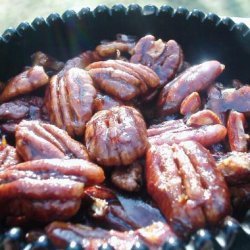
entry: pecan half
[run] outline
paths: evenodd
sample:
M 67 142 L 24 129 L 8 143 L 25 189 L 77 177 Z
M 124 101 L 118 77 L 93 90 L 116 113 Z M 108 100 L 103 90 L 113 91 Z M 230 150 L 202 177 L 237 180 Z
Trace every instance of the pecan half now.
M 159 85 L 159 79 L 157 75 L 149 68 L 140 64 L 135 64 L 118 60 L 108 60 L 106 61 L 102 61 L 90 64 L 87 69 L 93 80 L 96 87 L 115 97 L 119 98 L 117 99 L 128 101 L 135 97 L 146 94 L 151 90 L 157 88 Z
M 129 165 L 144 154 L 148 145 L 146 130 L 146 125 L 141 114 L 134 108 L 126 106 L 122 106 L 120 107 L 115 107 L 111 109 L 97 112 L 86 125 L 85 140 L 87 149 L 90 157 L 102 165 L 107 166 L 112 166 Z
M 132 164 L 125 169 L 124 168 L 120 169 L 115 169 L 112 173 L 111 178 L 111 182 L 116 186 L 119 188 L 128 192 L 136 192 L 140 190 L 142 185 L 143 180 L 143 171 L 141 163 L 137 162 L 136 162 Z
M 244 114 L 240 113 L 236 111 L 231 111 L 228 118 L 227 125 L 228 134 L 229 142 L 230 147 L 231 151 L 243 152 L 247 152 L 247 144 L 249 137 L 250 136 L 245 133 L 245 127 L 247 126 L 247 122 L 245 117 Z
M 26 161 L 31 160 L 43 159 L 56 158 L 65 159 L 72 158 L 76 158 L 88 160 L 88 154 L 84 146 L 70 137 L 66 132 L 60 129 L 53 125 L 37 121 L 27 121 L 23 120 L 16 128 L 16 147 L 17 151 L 22 158 Z
M 155 125 L 151 126 L 147 131 L 149 142 L 152 144 L 161 145 L 166 143 L 171 145 L 175 143 L 179 143 L 183 141 L 193 140 L 200 143 L 205 147 L 210 146 L 223 140 L 227 134 L 227 130 L 224 126 L 220 124 L 200 126 L 198 127 L 187 126 L 182 119 L 178 120 L 168 121 L 161 123 L 163 124 Z
M 1 218 L 5 218 L 6 222 L 15 225 L 21 222 L 26 223 L 30 221 L 36 221 L 45 223 L 60 219 L 61 220 L 69 219 L 79 210 L 84 191 L 83 189 L 84 185 L 90 185 L 102 183 L 104 179 L 104 173 L 102 169 L 96 165 L 87 161 L 78 159 L 70 160 L 50 159 L 46 160 L 29 161 L 10 167 L 4 171 L 0 172 L 0 190 Z
M 222 124 L 222 122 L 218 116 L 213 112 L 211 110 L 207 110 L 206 109 L 199 111 L 196 113 L 191 115 L 188 119 L 186 123 L 189 126 L 200 126 L 207 125 L 218 124 Z
M 215 162 L 209 151 L 202 147 L 198 142 L 188 141 L 176 145 L 170 146 L 166 144 L 159 146 L 152 145 L 147 153 L 146 160 L 146 170 L 147 190 L 176 231 L 182 234 L 184 232 L 189 233 L 200 227 L 204 227 L 206 224 L 215 225 L 230 212 L 230 203 L 229 192 L 226 184 L 222 176 L 215 166 Z
M 236 184 L 249 183 L 250 179 L 250 153 L 232 152 L 228 154 L 220 159 L 217 164 L 217 167 L 221 172 L 225 178 L 227 182 L 231 185 Z
M 60 128 L 64 129 L 72 136 L 79 136 L 83 135 L 85 128 L 85 124 L 91 117 L 93 113 L 93 105 L 94 99 L 96 95 L 96 91 L 92 83 L 93 83 L 91 78 L 87 72 L 81 69 L 76 68 L 72 68 L 70 70 L 64 71 L 64 75 L 60 77 L 57 75 L 52 77 L 51 81 L 47 90 L 45 100 L 46 106 L 49 112 L 51 122 Z
M 182 101 L 189 95 L 193 92 L 199 92 L 209 87 L 217 77 L 221 74 L 224 69 L 224 65 L 221 64 L 217 61 L 208 61 L 203 63 L 189 68 L 163 88 L 159 98 L 158 104 L 161 114 L 166 115 L 172 114 L 179 111 Z
M 49 82 L 49 78 L 42 67 L 40 66 L 35 66 L 21 73 L 10 80 L 9 81 L 6 86 L 2 92 L 0 96 L 0 103 L 8 101 L 11 99 L 20 95 L 27 94 L 48 83 Z
M 18 123 L 23 119 L 30 120 L 38 120 L 47 121 L 49 120 L 47 111 L 44 105 L 44 103 L 43 98 L 34 96 L 30 96 L 32 97 L 25 97 L 19 98 L 15 100 L 1 104 L 0 107 L 0 127 L 3 132 L 8 134 L 12 134 L 15 133 L 15 128 Z
M 149 226 L 139 229 L 135 231 L 129 231 L 121 232 L 113 230 L 108 231 L 100 228 L 93 228 L 86 226 L 78 224 L 65 223 L 61 222 L 53 222 L 46 228 L 46 232 L 48 236 L 55 246 L 60 248 L 64 248 L 73 240 L 80 244 L 83 248 L 88 250 L 97 249 L 101 245 L 105 243 L 109 244 L 113 248 L 119 250 L 130 250 L 135 243 L 135 242 L 139 241 L 145 244 L 151 248 L 149 249 L 158 249 L 163 245 L 165 241 L 172 239 L 176 239 L 177 237 L 170 227 L 166 224 L 160 222 L 156 222 Z
M 52 57 L 40 51 L 39 51 L 35 53 L 31 56 L 33 66 L 37 65 L 39 66 L 43 66 L 46 71 L 53 73 L 57 73 L 64 67 L 64 63 L 59 61 Z
M 184 99 L 181 104 L 180 108 L 180 112 L 182 115 L 186 115 L 194 113 L 198 111 L 201 105 L 201 100 L 198 92 L 193 92 Z
M 131 58 L 131 62 L 136 63 L 140 63 L 144 65 L 149 67 L 156 72 L 160 79 L 160 85 L 163 86 L 167 83 L 172 79 L 173 79 L 177 72 L 179 68 L 181 68 L 183 61 L 183 54 L 182 50 L 180 46 L 176 41 L 172 40 L 165 42 L 160 39 L 156 41 L 154 36 L 148 35 L 140 39 L 137 43 L 134 50 L 134 54 Z

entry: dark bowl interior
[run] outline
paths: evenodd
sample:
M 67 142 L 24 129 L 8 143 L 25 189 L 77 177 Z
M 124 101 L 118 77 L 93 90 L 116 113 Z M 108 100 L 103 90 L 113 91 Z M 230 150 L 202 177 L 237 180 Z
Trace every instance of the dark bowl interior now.
M 26 23 L 22 23 L 15 29 L 7 29 L 0 39 L 0 81 L 6 81 L 11 77 L 22 71 L 24 66 L 31 64 L 30 55 L 39 50 L 64 61 L 86 50 L 93 49 L 102 39 L 114 39 L 117 33 L 122 33 L 132 35 L 139 37 L 149 33 L 165 40 L 174 39 L 181 44 L 184 51 L 185 60 L 193 64 L 209 59 L 215 59 L 226 65 L 226 69 L 220 79 L 224 84 L 228 84 L 231 79 L 238 79 L 246 83 L 250 82 L 250 31 L 245 24 L 236 24 L 229 18 L 220 19 L 217 15 L 211 13 L 207 15 L 200 11 L 196 10 L 190 12 L 186 9 L 181 7 L 175 10 L 168 6 L 163 6 L 158 9 L 154 6 L 146 6 L 143 8 L 135 4 L 126 8 L 121 5 L 115 5 L 110 9 L 105 6 L 99 6 L 93 11 L 87 8 L 83 8 L 78 14 L 73 11 L 67 11 L 61 16 L 55 13 L 50 15 L 47 19 L 38 17 L 30 24 Z M 232 245 L 236 234 L 233 234 L 230 228 L 231 223 L 226 230 L 228 234 L 228 244 Z M 198 237 L 197 245 L 196 249 L 201 249 L 203 240 L 200 243 L 200 238 L 204 238 L 206 242 L 210 242 L 212 238 L 203 235 Z M 242 233 L 238 241 L 243 244 L 241 249 L 248 249 L 244 247 L 249 244 L 249 235 L 245 241 L 240 240 L 244 238 Z

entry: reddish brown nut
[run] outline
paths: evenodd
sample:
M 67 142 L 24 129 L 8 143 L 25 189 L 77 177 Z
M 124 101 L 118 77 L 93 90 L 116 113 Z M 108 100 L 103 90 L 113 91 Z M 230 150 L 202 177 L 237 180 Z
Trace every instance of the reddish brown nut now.
M 63 159 L 76 158 L 88 160 L 88 155 L 86 150 L 84 146 L 70 137 L 66 132 L 60 129 L 53 125 L 37 121 L 27 121 L 23 120 L 16 128 L 16 147 L 19 154 L 25 161 L 32 160 L 42 159 L 57 158 Z
M 143 95 L 148 93 L 148 91 L 157 88 L 159 85 L 159 79 L 157 75 L 149 68 L 140 64 L 135 64 L 118 60 L 109 60 L 107 61 L 102 61 L 90 64 L 87 68 L 93 80 L 96 87 L 117 98 L 126 101 L 130 100 L 135 97 Z
M 184 99 L 181 104 L 180 108 L 180 112 L 182 115 L 186 115 L 194 113 L 198 111 L 201 106 L 201 100 L 198 92 L 193 92 Z
M 137 241 L 141 242 L 146 245 L 151 249 L 156 249 L 160 248 L 165 242 L 171 239 L 176 239 L 177 237 L 169 225 L 161 222 L 156 222 L 146 227 L 144 227 L 134 231 L 126 231 L 122 232 L 113 230 L 108 231 L 100 228 L 93 228 L 78 224 L 74 224 L 61 222 L 54 222 L 47 226 L 46 231 L 49 238 L 57 248 L 66 248 L 69 243 L 74 240 L 81 245 L 84 249 L 89 250 L 98 249 L 99 246 L 105 244 L 109 244 L 112 248 L 117 249 L 130 250 Z
M 191 115 L 188 119 L 186 123 L 189 126 L 198 126 L 209 125 L 218 124 L 222 124 L 222 122 L 218 116 L 213 112 L 211 110 L 207 110 L 206 109 L 199 111 L 196 113 Z
M 77 68 L 84 69 L 90 64 L 94 62 L 100 61 L 103 59 L 94 51 L 86 51 L 84 52 L 78 56 L 71 59 L 66 62 L 63 69 L 59 72 L 59 76 L 63 75 L 65 70 L 66 71 L 67 71 L 72 68 Z
M 87 149 L 90 157 L 102 165 L 107 166 L 112 166 L 129 165 L 137 159 L 144 155 L 148 145 L 146 129 L 146 125 L 141 114 L 135 108 L 124 106 L 119 107 L 115 107 L 109 110 L 101 111 L 97 112 L 86 125 L 85 140 Z
M 183 100 L 189 95 L 193 92 L 199 92 L 209 87 L 217 77 L 221 74 L 224 69 L 224 65 L 221 64 L 217 61 L 208 61 L 203 63 L 189 68 L 163 88 L 158 103 L 159 108 L 162 115 L 169 115 L 179 111 L 180 106 Z
M 156 72 L 160 79 L 160 85 L 163 86 L 172 79 L 173 79 L 176 74 L 178 70 L 182 65 L 183 61 L 183 53 L 181 48 L 177 42 L 173 40 L 169 40 L 168 42 L 165 42 L 160 39 L 155 42 L 155 37 L 151 35 L 147 35 L 140 39 L 136 45 L 134 50 L 134 54 L 131 58 L 131 62 L 136 63 L 140 63 L 144 65 L 149 67 Z
M 96 165 L 87 161 L 78 159 L 70 160 L 50 159 L 46 160 L 28 161 L 8 168 L 7 170 L 0 172 L 0 206 L 1 213 L 0 217 L 5 220 L 7 224 L 17 225 L 17 224 L 37 221 L 44 224 L 56 220 L 63 220 L 68 219 L 75 215 L 80 208 L 81 200 L 84 194 L 84 185 L 90 185 L 102 183 L 104 179 L 104 173 L 102 169 Z
M 83 135 L 85 128 L 85 124 L 91 117 L 93 113 L 93 105 L 94 99 L 96 95 L 96 91 L 92 83 L 93 83 L 91 78 L 87 72 L 81 69 L 77 68 L 72 68 L 69 70 L 64 72 L 62 78 L 57 75 L 52 77 L 51 81 L 47 90 L 45 100 L 46 106 L 49 112 L 51 122 L 60 128 L 65 130 L 72 136 L 79 136 Z
M 245 183 L 249 183 L 250 179 L 250 153 L 232 152 L 231 153 L 225 156 L 218 161 L 217 166 L 217 167 L 221 172 L 225 178 L 228 183 L 228 184 L 232 185 Z
M 230 111 L 230 113 L 228 119 L 227 126 L 229 142 L 230 147 L 231 151 L 243 152 L 247 152 L 247 142 L 249 138 L 249 135 L 245 134 L 245 127 L 247 126 L 247 122 L 245 117 L 244 114 L 240 113 L 236 111 Z
M 193 232 L 196 229 L 205 226 L 206 224 L 215 225 L 230 212 L 230 200 L 227 186 L 222 176 L 215 166 L 215 162 L 209 151 L 204 148 L 198 143 L 191 141 L 187 141 L 176 145 L 170 146 L 166 144 L 159 146 L 151 146 L 147 153 L 146 160 L 146 171 L 147 189 L 149 193 L 156 202 L 162 212 L 169 220 L 174 229 L 181 234 Z
M 128 192 L 136 192 L 140 190 L 142 185 L 143 180 L 143 172 L 142 165 L 138 162 L 136 162 L 132 164 L 125 169 L 124 168 L 120 169 L 115 169 L 112 173 L 111 178 L 111 182 L 116 186 L 119 188 Z
M 21 162 L 21 160 L 18 154 L 17 153 L 15 148 L 7 144 L 5 137 L 2 137 L 2 142 L 0 145 L 0 170 L 2 170 L 13 165 L 15 165 Z
M 110 109 L 114 107 L 123 105 L 121 101 L 110 96 L 99 92 L 98 94 L 97 92 L 96 98 L 95 96 L 93 107 L 94 105 L 94 112 L 97 112 L 102 110 L 106 110 Z
M 31 56 L 33 66 L 37 65 L 39 66 L 43 66 L 46 71 L 52 71 L 52 73 L 56 73 L 60 71 L 64 66 L 64 63 L 59 61 L 52 57 L 40 51 L 39 51 L 35 53 Z
M 155 126 L 150 127 L 147 132 L 148 134 L 150 144 L 162 145 L 166 143 L 171 145 L 175 143 L 179 143 L 183 141 L 193 140 L 201 144 L 206 147 L 210 146 L 221 141 L 225 138 L 227 133 L 227 129 L 223 125 L 219 124 L 202 126 L 198 127 L 187 126 L 182 120 L 176 120 L 174 121 L 167 121 Z
M 207 107 L 212 110 L 218 114 L 228 112 L 226 111 L 232 110 L 243 113 L 248 116 L 249 116 L 250 112 L 250 86 L 244 86 L 238 89 L 228 89 L 222 90 L 220 94 L 218 90 L 216 94 L 214 90 L 210 95 L 208 100 Z
M 11 99 L 20 95 L 27 94 L 48 83 L 49 82 L 49 78 L 42 67 L 40 66 L 35 66 L 21 73 L 10 80 L 7 84 L 0 96 L 0 103 L 8 101 Z
M 43 98 L 34 96 L 29 96 L 31 97 L 25 97 L 19 98 L 9 102 L 4 103 L 0 105 L 0 127 L 2 131 L 6 134 L 14 134 L 16 125 L 23 119 L 30 120 L 38 120 L 47 121 L 49 120 L 46 108 L 44 107 L 44 103 Z

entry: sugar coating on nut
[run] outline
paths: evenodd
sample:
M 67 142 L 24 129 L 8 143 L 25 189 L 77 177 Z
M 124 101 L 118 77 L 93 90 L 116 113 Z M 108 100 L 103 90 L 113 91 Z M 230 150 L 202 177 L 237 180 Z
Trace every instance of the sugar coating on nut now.
M 146 125 L 141 114 L 135 108 L 124 106 L 116 107 L 108 110 L 97 112 L 86 125 L 85 140 L 87 149 L 89 154 L 92 159 L 105 166 L 113 166 L 128 165 L 143 155 L 148 146 L 147 137 Z

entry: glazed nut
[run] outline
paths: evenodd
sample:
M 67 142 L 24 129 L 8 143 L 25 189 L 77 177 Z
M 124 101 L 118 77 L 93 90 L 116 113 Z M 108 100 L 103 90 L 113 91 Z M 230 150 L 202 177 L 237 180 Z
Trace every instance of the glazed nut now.
M 115 107 L 111 109 L 97 112 L 86 125 L 85 139 L 87 150 L 91 158 L 104 166 L 114 166 L 129 165 L 137 159 L 144 155 L 148 145 L 147 139 L 146 126 L 142 116 L 137 110 L 131 107 L 122 106 L 120 107 Z
M 199 92 L 209 87 L 213 82 L 224 70 L 225 66 L 221 64 L 217 61 L 206 61 L 204 63 L 190 67 L 164 87 L 161 92 L 158 102 L 159 111 L 161 115 L 170 115 L 178 112 L 182 102 L 187 96 L 194 92 Z
M 35 90 L 40 87 L 45 85 L 49 82 L 49 78 L 42 67 L 40 66 L 34 66 L 16 76 L 9 81 L 6 86 L 2 92 L 0 96 L 0 103 L 8 101 L 20 95 L 28 94 L 29 93 Z
M 243 113 L 241 113 L 232 110 L 229 115 L 227 125 L 229 143 L 231 151 L 243 152 L 247 152 L 247 147 L 249 136 L 249 135 L 245 133 L 245 127 L 247 126 L 247 122 L 245 117 Z
M 91 117 L 93 113 L 93 105 L 94 99 L 96 95 L 96 91 L 93 85 L 92 80 L 87 71 L 77 68 L 72 68 L 69 70 L 64 72 L 62 78 L 57 75 L 52 77 L 51 81 L 49 85 L 46 93 L 45 100 L 46 106 L 49 112 L 51 122 L 60 128 L 65 130 L 72 136 L 82 136 L 84 132 L 86 123 Z
M 222 124 L 222 122 L 220 119 L 213 111 L 204 109 L 204 110 L 199 111 L 196 113 L 191 115 L 188 119 L 186 123 L 189 126 L 200 126 L 209 125 L 218 124 Z
M 96 87 L 101 90 L 112 96 L 125 101 L 131 100 L 131 99 L 148 93 L 148 91 L 157 88 L 159 85 L 159 79 L 157 75 L 149 68 L 140 64 L 135 64 L 118 60 L 108 60 L 106 61 L 102 61 L 90 64 L 87 69 L 93 80 Z
M 45 123 L 38 121 L 27 121 L 23 120 L 16 128 L 16 146 L 18 154 L 26 161 L 33 160 L 55 158 L 63 159 L 76 158 L 88 160 L 89 159 L 88 154 L 84 146 L 70 137 L 67 132 L 60 129 L 53 125 Z
M 140 39 L 137 43 L 134 50 L 134 54 L 131 58 L 131 62 L 136 63 L 140 63 L 151 68 L 160 78 L 160 85 L 163 86 L 167 83 L 174 78 L 179 68 L 181 68 L 183 61 L 183 54 L 182 50 L 180 46 L 176 41 L 172 40 L 165 42 L 160 39 L 156 40 L 154 36 L 148 35 Z
M 180 112 L 183 116 L 184 115 L 192 114 L 198 111 L 201 106 L 201 100 L 198 92 L 193 92 L 184 99 L 181 104 L 180 108 Z

